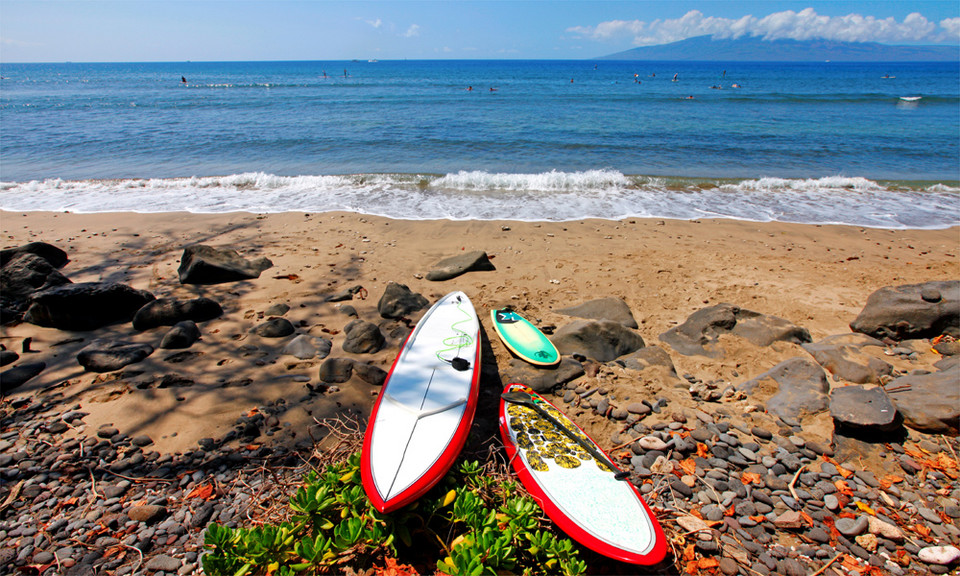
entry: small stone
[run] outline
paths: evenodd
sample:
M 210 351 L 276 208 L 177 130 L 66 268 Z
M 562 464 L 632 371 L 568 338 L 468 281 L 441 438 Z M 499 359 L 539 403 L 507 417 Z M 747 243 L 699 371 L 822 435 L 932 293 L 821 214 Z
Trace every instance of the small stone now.
M 857 543 L 859 545 L 869 552 L 873 552 L 876 551 L 878 543 L 877 537 L 874 534 L 867 533 L 856 536 L 855 540 Z
M 944 566 L 948 566 L 953 564 L 960 560 L 960 549 L 951 545 L 943 545 L 939 546 L 931 546 L 920 549 L 917 555 L 919 559 L 925 563 Z
M 868 529 L 868 522 L 867 517 L 861 516 L 855 519 L 847 518 L 838 518 L 835 523 L 836 529 L 842 534 L 846 536 L 856 536 L 861 534 Z
M 648 414 L 652 411 L 650 407 L 645 404 L 641 402 L 635 402 L 628 405 L 626 409 L 629 413 L 639 415 L 644 415 Z
M 917 506 L 918 513 L 927 521 L 933 524 L 941 524 L 942 521 L 937 513 L 930 509 L 923 506 Z
M 783 513 L 774 520 L 774 524 L 780 529 L 796 529 L 801 528 L 803 524 L 801 515 L 798 511 L 790 510 Z
M 868 526 L 869 532 L 887 539 L 895 541 L 901 541 L 904 539 L 904 535 L 898 527 L 873 516 L 867 516 Z
M 836 511 L 840 506 L 838 498 L 832 494 L 826 494 L 823 499 L 824 504 L 828 509 L 832 511 Z
M 655 450 L 664 451 L 667 447 L 667 443 L 655 436 L 646 436 L 639 439 L 637 443 L 640 447 L 646 450 Z
M 739 573 L 739 566 L 737 562 L 731 558 L 727 557 L 724 557 L 719 560 L 719 566 L 720 570 L 724 575 L 729 576 L 734 576 Z
M 129 509 L 127 513 L 131 520 L 134 520 L 139 522 L 150 523 L 158 520 L 165 516 L 168 511 L 162 506 L 146 504 L 148 505 L 144 505 L 134 506 Z
M 164 554 L 158 554 L 149 560 L 146 565 L 146 569 L 152 571 L 177 572 L 181 565 L 181 561 Z

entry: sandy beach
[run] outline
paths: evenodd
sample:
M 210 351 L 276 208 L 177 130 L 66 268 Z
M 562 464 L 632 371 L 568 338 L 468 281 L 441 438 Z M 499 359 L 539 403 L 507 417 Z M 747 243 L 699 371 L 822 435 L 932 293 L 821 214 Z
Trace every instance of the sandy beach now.
M 658 344 L 658 336 L 703 307 L 724 302 L 785 319 L 809 330 L 813 340 L 846 332 L 871 293 L 884 286 L 960 278 L 960 237 L 957 230 L 893 230 L 716 220 L 684 221 L 650 220 L 546 222 L 406 221 L 347 213 L 221 214 L 94 214 L 2 212 L 3 248 L 42 240 L 66 250 L 71 260 L 61 271 L 74 282 L 117 281 L 159 296 L 185 299 L 207 296 L 221 303 L 225 315 L 201 325 L 202 341 L 190 348 L 195 354 L 178 364 L 166 361 L 171 352 L 160 350 L 134 368 L 148 375 L 175 373 L 195 381 L 193 386 L 140 390 L 115 376 L 84 372 L 75 359 L 76 352 L 97 337 L 158 344 L 164 332 L 160 328 L 138 333 L 126 323 L 91 332 L 69 333 L 25 323 L 2 329 L 2 344 L 19 353 L 23 338 L 32 338 L 30 360 L 44 360 L 49 368 L 14 393 L 23 396 L 55 389 L 84 407 L 90 428 L 109 422 L 126 434 L 150 434 L 160 451 L 184 451 L 202 438 L 223 435 L 240 415 L 261 404 L 282 398 L 295 405 L 308 381 L 316 384 L 319 361 L 301 361 L 280 352 L 287 339 L 266 339 L 250 333 L 273 304 L 289 305 L 287 316 L 299 332 L 333 340 L 332 356 L 351 356 L 341 350 L 342 329 L 351 319 L 325 298 L 355 284 L 366 289 L 350 302 L 361 318 L 378 324 L 377 302 L 389 281 L 405 284 L 433 301 L 453 289 L 466 291 L 477 309 L 495 357 L 485 359 L 485 368 L 505 367 L 512 356 L 493 335 L 488 310 L 509 305 L 542 326 L 561 326 L 572 319 L 553 311 L 597 298 L 620 297 L 631 307 L 646 345 Z M 248 258 L 268 257 L 274 265 L 255 280 L 207 286 L 180 285 L 176 274 L 184 246 L 195 243 L 232 247 Z M 748 380 L 797 353 L 798 347 L 781 343 L 765 350 L 731 336 L 724 359 L 670 354 L 678 372 L 735 383 Z M 346 410 L 368 415 L 375 388 L 362 383 L 343 386 L 339 393 L 321 396 L 286 412 L 287 430 L 300 435 L 313 420 Z M 444 282 L 429 282 L 423 276 L 441 259 L 474 250 L 486 251 L 496 271 L 472 272 Z M 381 352 L 357 358 L 389 369 L 400 343 L 394 339 Z M 249 379 L 249 386 L 222 387 Z
M 724 303 L 782 319 L 807 330 L 813 342 L 851 332 L 850 326 L 872 293 L 884 287 L 960 278 L 960 229 L 907 230 L 716 220 L 625 219 L 535 223 L 499 221 L 405 221 L 352 213 L 188 214 L 1 212 L 3 249 L 41 240 L 65 250 L 70 260 L 60 271 L 73 282 L 118 282 L 166 299 L 210 298 L 223 306 L 221 317 L 199 323 L 201 339 L 183 351 L 159 348 L 166 326 L 137 332 L 129 321 L 89 331 L 65 331 L 23 323 L 2 327 L 0 345 L 21 355 L 19 362 L 44 362 L 47 368 L 3 399 L 7 411 L 36 405 L 38 413 L 81 411 L 54 441 L 94 446 L 99 438 L 145 438 L 151 452 L 185 457 L 182 492 L 202 486 L 197 463 L 233 449 L 240 461 L 275 445 L 310 451 L 329 429 L 319 423 L 338 415 L 363 426 L 380 388 L 356 377 L 333 386 L 320 381 L 321 357 L 300 359 L 282 351 L 294 336 L 267 338 L 252 331 L 272 316 L 286 317 L 297 332 L 332 341 L 329 358 L 350 358 L 388 370 L 406 334 L 424 311 L 396 320 L 381 318 L 377 306 L 389 282 L 401 283 L 433 302 L 450 291 L 463 290 L 471 299 L 483 324 L 481 399 L 468 449 L 475 454 L 498 449 L 496 397 L 517 371 L 516 362 L 490 326 L 490 309 L 510 306 L 549 333 L 575 320 L 558 310 L 600 298 L 615 297 L 628 304 L 647 347 L 661 346 L 676 370 L 654 367 L 627 373 L 614 363 L 583 363 L 586 374 L 557 392 L 573 419 L 605 447 L 648 479 L 653 464 L 622 450 L 637 434 L 615 418 L 595 410 L 601 394 L 622 403 L 659 400 L 665 408 L 641 417 L 642 430 L 702 438 L 721 460 L 737 444 L 717 431 L 767 430 L 805 455 L 804 466 L 822 478 L 838 473 L 827 462 L 855 462 L 857 471 L 874 479 L 896 473 L 905 465 L 892 454 L 853 440 L 828 450 L 837 460 L 816 460 L 834 440 L 830 411 L 808 417 L 792 430 L 762 408 L 770 394 L 732 395 L 708 402 L 690 393 L 691 383 L 708 383 L 721 389 L 741 385 L 787 360 L 811 355 L 798 344 L 782 340 L 763 347 L 733 333 L 719 336 L 720 355 L 683 355 L 660 338 L 703 308 Z M 121 478 L 139 490 L 113 503 L 117 510 L 156 501 L 179 509 L 173 520 L 187 526 L 169 537 L 175 548 L 154 547 L 156 567 L 166 560 L 189 573 L 196 568 L 201 530 L 212 513 L 179 492 L 171 496 L 164 480 L 110 472 L 100 481 Z M 177 276 L 184 247 L 196 243 L 235 249 L 245 258 L 268 258 L 273 264 L 256 279 L 210 285 L 182 285 Z M 698 517 L 713 506 L 706 491 L 682 501 L 678 494 L 691 490 L 669 473 L 653 470 L 654 480 L 642 480 L 674 548 L 670 561 L 679 566 L 695 557 L 690 541 L 682 559 L 678 505 Z M 78 362 L 77 353 L 97 339 L 149 344 L 156 349 L 148 358 L 113 372 L 87 372 Z M 928 371 L 943 357 L 919 339 L 898 353 L 870 346 L 898 374 Z M 473 251 L 485 251 L 496 270 L 470 272 L 439 283 L 425 278 L 440 260 Z M 344 352 L 344 327 L 356 317 L 379 326 L 387 344 L 373 355 Z M 746 529 L 747 516 L 724 527 L 724 559 L 733 573 L 765 559 L 746 543 L 749 554 L 728 537 Z M 788 505 L 779 504 L 768 516 L 781 546 L 802 546 L 814 537 L 790 532 Z M 924 488 L 925 467 L 917 488 L 932 505 L 960 512 L 948 489 Z M 939 451 L 946 437 L 907 430 L 904 444 Z M 146 521 L 120 530 L 139 549 L 152 547 Z M 935 536 L 956 543 L 956 521 L 941 513 Z M 779 478 L 791 477 L 790 456 L 772 444 L 762 453 L 789 467 Z M 11 454 L 33 440 L 18 431 L 1 440 Z M 240 433 L 244 419 L 258 413 L 268 417 L 250 437 Z M 770 475 L 766 485 L 777 498 L 790 498 L 784 483 Z M 9 553 L 46 558 L 21 538 Z M 848 569 L 872 555 L 851 542 Z M 631 571 L 593 558 L 592 573 Z M 229 520 L 243 508 L 217 506 L 212 519 Z M 330 302 L 328 297 L 350 288 L 356 293 L 350 301 Z M 25 414 L 24 429 L 51 430 Z M 130 553 L 114 562 L 132 568 L 140 562 Z M 830 551 L 810 548 L 809 554 L 822 561 Z M 220 476 L 232 475 L 231 465 L 217 464 Z M 697 558 L 714 560 L 698 543 Z M 603 391 L 583 405 L 591 387 Z M 112 458 L 137 456 L 137 447 Z

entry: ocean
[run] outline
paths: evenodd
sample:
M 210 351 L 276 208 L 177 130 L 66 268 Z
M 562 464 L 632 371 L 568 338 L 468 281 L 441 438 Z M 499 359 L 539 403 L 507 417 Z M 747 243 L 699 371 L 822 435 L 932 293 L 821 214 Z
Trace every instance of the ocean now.
M 728 218 L 892 228 L 943 228 L 960 224 L 960 63 L 711 63 L 578 61 L 435 61 L 102 63 L 0 64 L 0 208 L 13 211 L 264 212 L 344 210 L 409 219 L 571 220 L 592 217 Z

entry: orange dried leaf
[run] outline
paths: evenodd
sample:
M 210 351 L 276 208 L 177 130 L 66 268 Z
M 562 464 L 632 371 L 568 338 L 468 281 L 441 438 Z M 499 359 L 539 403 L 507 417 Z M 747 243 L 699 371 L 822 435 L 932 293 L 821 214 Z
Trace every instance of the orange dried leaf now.
M 814 521 L 811 516 L 807 513 L 801 509 L 800 514 L 804 521 L 808 523 L 811 527 L 815 525 Z
M 852 497 L 852 490 L 848 486 L 845 481 L 841 480 L 834 481 L 834 484 L 839 492 Z
M 743 472 L 741 476 L 741 482 L 746 485 L 753 483 L 753 484 L 762 485 L 762 480 L 760 473 L 747 472 Z
M 732 505 L 724 512 L 724 516 L 731 517 L 735 516 L 735 506 Z
M 214 492 L 212 484 L 205 484 L 203 485 L 194 487 L 185 497 L 186 499 L 197 498 L 208 500 L 212 497 Z
M 912 528 L 917 533 L 924 537 L 928 537 L 931 533 L 931 529 L 923 525 L 919 524 L 915 524 Z
M 685 548 L 683 554 L 683 560 L 688 562 L 695 561 L 695 544 L 688 544 Z
M 873 516 L 877 515 L 874 510 L 864 503 L 858 500 L 855 504 L 856 504 L 857 508 L 864 512 Z
M 687 458 L 687 459 L 680 461 L 679 465 L 683 472 L 689 475 L 696 475 L 696 465 L 695 461 L 691 458 Z
M 853 475 L 853 472 L 847 469 L 840 466 L 837 466 L 838 471 L 840 474 L 844 479 L 848 478 Z
M 709 449 L 706 444 L 697 442 L 697 456 L 705 458 L 709 455 Z
M 698 560 L 698 568 L 701 570 L 708 570 L 719 566 L 719 561 L 714 558 L 702 558 Z
M 685 571 L 688 574 L 692 576 L 696 575 L 699 571 L 698 564 L 695 560 L 687 563 Z
M 748 517 L 755 522 L 760 523 L 766 520 L 767 519 L 765 516 L 761 515 L 756 515 Z

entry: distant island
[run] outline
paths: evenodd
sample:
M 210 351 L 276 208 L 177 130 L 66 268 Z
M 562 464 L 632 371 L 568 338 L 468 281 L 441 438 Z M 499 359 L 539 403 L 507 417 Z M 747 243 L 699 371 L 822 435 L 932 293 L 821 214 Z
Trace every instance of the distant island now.
M 736 39 L 716 39 L 707 35 L 661 45 L 640 47 L 596 58 L 600 60 L 700 61 L 757 61 L 780 62 L 822 61 L 845 62 L 891 62 L 952 61 L 960 64 L 960 46 L 932 45 L 917 46 L 889 45 L 872 42 L 842 42 L 827 40 L 814 40 L 802 41 L 787 39 L 765 41 L 759 37 L 744 37 Z

